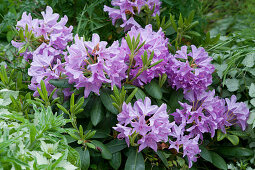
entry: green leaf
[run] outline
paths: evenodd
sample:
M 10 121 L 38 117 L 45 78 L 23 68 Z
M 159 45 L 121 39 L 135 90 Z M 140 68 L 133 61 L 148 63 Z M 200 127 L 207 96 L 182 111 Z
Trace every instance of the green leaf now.
M 113 154 L 112 153 L 112 158 L 109 162 L 113 169 L 117 170 L 117 168 L 118 170 L 121 165 L 121 152 L 117 152 Z
M 254 98 L 250 100 L 250 102 L 253 106 L 254 108 L 255 106 L 255 98 Z
M 114 107 L 112 103 L 114 102 L 110 96 L 112 93 L 110 89 L 104 88 L 100 90 L 100 97 L 103 104 L 106 108 L 106 109 L 112 113 L 117 114 L 118 114 L 118 110 Z
M 58 88 L 71 88 L 74 86 L 68 83 L 68 79 L 52 79 L 48 81 L 50 82 L 49 83 L 53 85 Z
M 173 29 L 174 27 L 175 32 L 177 32 L 177 26 L 175 22 L 174 18 L 170 13 L 170 18 Z
M 228 157 L 229 156 L 236 158 L 243 157 L 249 157 L 254 155 L 253 151 L 247 148 L 239 147 L 226 147 L 220 146 L 222 147 L 219 147 L 216 151 L 221 154 Z
M 212 159 L 212 164 L 218 168 L 221 169 L 227 170 L 227 165 L 224 159 L 216 153 L 211 151 L 210 150 L 210 154 Z
M 81 169 L 85 170 L 89 169 L 90 163 L 90 154 L 88 149 L 86 147 L 85 150 L 83 148 L 79 147 L 78 147 L 74 149 L 77 150 L 80 156 L 81 165 Z
M 239 88 L 239 80 L 234 78 L 232 79 L 226 79 L 226 85 L 229 91 L 232 92 L 237 91 Z
M 227 132 L 237 136 L 242 137 L 247 137 L 248 135 L 246 132 L 242 131 L 229 131 Z
M 168 162 L 166 156 L 165 156 L 163 151 L 159 150 L 156 152 L 156 153 L 162 161 L 165 166 L 168 167 Z
M 106 145 L 109 149 L 111 153 L 115 153 L 120 151 L 126 148 L 127 146 L 126 142 L 124 141 L 126 140 L 113 139 L 115 140 L 113 140 L 106 144 Z
M 7 32 L 6 37 L 8 42 L 12 42 L 11 41 L 14 37 L 15 36 L 15 32 L 12 30 L 11 30 Z
M 250 67 L 250 68 L 254 66 L 254 61 L 255 57 L 254 59 L 255 55 L 254 57 L 255 53 L 250 53 L 252 54 L 248 54 L 244 59 L 242 62 L 242 65 L 243 63 L 246 67 Z
M 218 75 L 222 80 L 224 72 L 227 68 L 229 66 L 225 63 L 219 64 L 215 63 L 214 65 L 216 69 Z
M 229 141 L 234 145 L 238 145 L 239 143 L 239 137 L 235 135 L 229 135 L 229 134 L 226 136 Z
M 24 53 L 26 50 L 27 49 L 26 46 L 23 46 L 19 51 L 18 53 Z
M 101 149 L 101 154 L 103 158 L 108 160 L 112 159 L 112 154 L 107 146 L 105 145 L 101 142 L 96 140 L 92 140 L 91 143 L 95 145 L 95 146 L 99 148 L 100 151 Z
M 250 97 L 255 97 L 255 87 L 254 83 L 252 83 L 249 88 L 249 93 Z
M 93 106 L 92 107 L 90 114 L 91 116 L 91 121 L 94 126 L 95 126 L 102 120 L 103 116 L 102 104 L 100 99 L 98 98 L 96 98 L 96 100 Z
M 126 104 L 128 104 L 130 101 L 131 103 L 131 101 L 137 92 L 138 90 L 138 88 L 135 88 L 132 92 L 128 97 L 126 100 Z
M 179 100 L 180 102 L 183 98 L 183 96 L 184 96 L 182 91 L 180 90 L 177 91 L 173 90 L 172 90 L 170 94 L 170 97 L 168 101 L 168 105 L 169 105 L 171 109 L 170 111 L 173 112 L 178 108 L 180 107 Z
M 86 135 L 85 134 L 84 139 L 88 140 L 89 139 L 93 137 L 96 133 L 96 131 L 94 129 L 93 131 L 89 130 L 88 134 L 87 132 Z
M 37 131 L 35 126 L 33 124 L 29 124 L 29 128 L 30 132 L 29 130 L 30 134 L 30 144 L 32 144 L 35 140 L 36 135 Z
M 69 113 L 62 105 L 58 104 L 56 104 L 58 108 L 64 112 L 64 113 L 69 114 Z
M 183 19 L 181 14 L 180 14 L 178 22 L 178 27 L 183 27 Z
M 162 92 L 160 87 L 158 83 L 154 80 L 152 80 L 151 83 L 150 83 L 146 85 L 145 84 L 145 89 L 148 94 L 154 98 L 158 99 L 162 99 Z
M 148 68 L 151 68 L 157 65 L 163 61 L 163 59 L 160 60 L 150 65 Z
M 135 95 L 135 96 L 137 100 L 140 99 L 144 100 L 146 96 L 144 92 L 139 88 L 138 89 Z
M 144 159 L 142 153 L 137 151 L 134 149 L 130 149 L 129 151 L 128 158 L 125 165 L 125 170 L 145 170 L 145 164 Z
M 0 100 L 0 106 L 6 106 L 12 103 L 11 98 L 10 100 L 10 96 L 13 96 L 14 99 L 18 99 L 17 98 L 19 94 L 19 91 L 14 91 L 6 89 L 1 89 L 0 92 L 1 97 Z
M 224 139 L 224 138 L 228 135 L 224 133 L 220 130 L 217 130 L 217 141 L 220 141 Z
M 201 152 L 200 154 L 202 158 L 206 160 L 207 161 L 211 162 L 212 164 L 212 158 L 210 153 L 211 152 L 207 150 L 204 146 L 200 146 Z
M 253 109 L 250 113 L 249 118 L 247 121 L 248 124 L 253 124 L 255 119 L 255 111 Z

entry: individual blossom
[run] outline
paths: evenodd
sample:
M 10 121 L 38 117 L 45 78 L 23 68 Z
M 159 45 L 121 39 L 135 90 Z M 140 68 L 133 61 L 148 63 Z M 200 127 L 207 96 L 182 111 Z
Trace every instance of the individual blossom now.
M 249 117 L 250 112 L 247 106 L 244 102 L 236 102 L 237 100 L 235 95 L 232 95 L 230 101 L 227 97 L 225 100 L 227 105 L 225 111 L 222 115 L 219 115 L 220 118 L 224 118 L 219 122 L 219 127 L 224 133 L 225 131 L 225 129 L 223 125 L 228 126 L 235 125 L 239 125 L 243 131 L 246 129 L 247 125 L 247 121 Z
M 139 40 L 140 42 L 140 46 L 143 42 L 145 44 L 134 54 L 133 63 L 129 63 L 130 61 L 131 52 L 125 39 L 122 39 L 121 46 L 121 50 L 126 52 L 125 58 L 125 62 L 129 64 L 130 66 L 130 71 L 128 77 L 130 80 L 136 76 L 143 67 L 142 55 L 144 55 L 145 50 L 148 54 L 148 59 L 152 52 L 154 52 L 154 55 L 151 64 L 155 63 L 161 60 L 163 60 L 162 62 L 151 68 L 147 69 L 140 74 L 133 83 L 134 84 L 140 86 L 141 86 L 148 83 L 153 79 L 166 72 L 165 67 L 167 63 L 168 49 L 168 40 L 160 28 L 157 33 L 152 30 L 152 25 L 147 25 L 144 29 L 142 28 L 138 28 L 132 27 L 130 31 L 127 33 L 130 37 L 132 39 L 137 39 L 139 35 L 140 36 Z
M 208 86 L 212 83 L 212 74 L 214 71 L 214 66 L 210 63 L 212 59 L 213 58 L 209 57 L 207 52 L 201 47 L 197 48 L 193 45 L 191 45 L 191 52 L 187 54 L 187 46 L 182 46 L 180 51 L 179 49 L 174 56 L 170 54 L 168 58 L 167 74 L 169 79 L 169 83 L 173 86 L 171 87 L 176 87 L 176 89 L 183 88 L 184 92 L 185 93 L 190 90 L 195 91 L 201 91 L 206 90 Z
M 156 153 L 157 149 L 157 144 L 160 142 L 168 142 L 168 137 L 171 131 L 170 130 L 173 125 L 174 124 L 169 122 L 169 117 L 166 110 L 167 108 L 166 104 L 163 104 L 159 107 L 155 105 L 151 105 L 151 101 L 147 96 L 144 101 L 140 100 L 136 101 L 133 107 L 130 103 L 128 104 L 124 103 L 122 107 L 122 112 L 118 114 L 117 118 L 119 122 L 116 126 L 112 128 L 121 133 L 118 136 L 119 139 L 125 139 L 129 146 L 130 142 L 134 142 L 134 139 L 138 136 L 137 144 L 139 145 L 139 152 L 143 150 L 143 149 L 147 147 L 152 148 Z M 133 145 L 135 143 L 131 143 Z
M 112 24 L 114 25 L 115 24 L 117 20 L 122 20 L 123 24 L 119 25 L 123 28 L 125 28 L 125 32 L 129 30 L 130 30 L 131 27 L 134 26 L 138 28 L 141 26 L 135 21 L 134 16 L 139 14 L 144 7 L 146 6 L 150 9 L 149 10 L 153 11 L 152 16 L 156 16 L 156 14 L 160 15 L 160 8 L 161 2 L 158 0 L 112 0 L 111 4 L 115 7 L 113 8 L 106 6 L 104 6 L 104 11 L 107 12 L 112 20 Z
M 181 125 L 174 124 L 171 129 L 169 144 L 170 144 L 169 149 L 174 149 L 178 152 L 183 152 L 183 157 L 187 156 L 189 164 L 189 168 L 191 168 L 193 163 L 191 162 L 196 162 L 197 160 L 197 155 L 200 154 L 201 150 L 199 148 L 199 143 L 198 145 L 199 137 L 200 135 L 193 136 L 185 134 L 186 133 L 185 128 L 185 124 L 179 124 Z
M 36 52 L 34 52 L 33 59 L 30 67 L 28 70 L 28 75 L 32 77 L 31 82 L 31 83 L 28 88 L 35 91 L 34 96 L 38 96 L 37 88 L 41 88 L 39 83 L 43 80 L 45 84 L 47 90 L 49 95 L 55 88 L 55 86 L 51 85 L 48 80 L 55 79 L 60 79 L 62 74 L 65 72 L 64 68 L 64 64 L 60 61 L 62 53 L 63 52 L 59 51 L 58 51 L 51 47 L 43 47 L 44 45 L 49 46 L 45 44 L 40 45 L 41 49 L 38 48 Z M 65 94 L 65 96 L 69 96 L 68 89 L 64 89 L 63 91 Z M 56 97 L 56 93 L 55 95 L 52 97 Z
M 93 34 L 91 41 L 84 41 L 83 38 L 79 38 L 77 34 L 75 37 L 75 43 L 68 48 L 69 55 L 65 57 L 66 62 L 65 65 L 66 72 L 65 73 L 69 79 L 69 83 L 74 83 L 76 88 L 85 87 L 84 96 L 87 97 L 92 92 L 99 94 L 99 90 L 103 83 L 110 83 L 112 88 L 115 85 L 119 87 L 121 86 L 121 81 L 126 78 L 126 74 L 127 66 L 124 61 L 125 52 L 120 50 L 118 41 L 114 42 L 110 47 L 106 48 L 107 42 L 103 41 L 100 41 L 100 38 L 98 34 Z

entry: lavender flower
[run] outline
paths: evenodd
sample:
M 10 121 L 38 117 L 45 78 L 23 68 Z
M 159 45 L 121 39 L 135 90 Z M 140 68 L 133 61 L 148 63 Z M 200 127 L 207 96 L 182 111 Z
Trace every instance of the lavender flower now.
M 183 92 L 185 93 L 190 90 L 195 91 L 201 91 L 206 90 L 208 86 L 212 83 L 212 74 L 214 71 L 214 66 L 210 63 L 212 59 L 213 58 L 209 57 L 207 52 L 201 47 L 197 48 L 193 45 L 191 47 L 192 51 L 188 54 L 187 53 L 187 46 L 185 46 L 181 47 L 181 50 L 177 51 L 175 55 L 173 57 L 170 53 L 169 58 L 169 60 L 167 68 L 167 74 L 169 79 L 169 83 L 173 86 L 171 87 L 176 87 L 177 89 L 181 88 L 185 91 Z
M 131 27 L 134 26 L 138 28 L 141 26 L 135 21 L 133 16 L 138 14 L 142 11 L 140 10 L 146 6 L 151 10 L 153 10 L 153 12 L 152 16 L 156 16 L 156 14 L 160 15 L 160 8 L 161 2 L 158 0 L 132 0 L 134 1 L 126 0 L 112 0 L 111 4 L 116 8 L 111 8 L 107 6 L 104 6 L 104 11 L 107 12 L 112 20 L 112 24 L 114 25 L 118 19 L 120 19 L 124 22 L 123 23 L 122 25 L 119 25 L 123 28 L 125 28 L 125 32 L 129 30 L 130 30 Z
M 169 117 L 166 111 L 166 104 L 163 104 L 159 107 L 155 105 L 151 105 L 151 101 L 147 96 L 144 101 L 140 100 L 136 101 L 133 107 L 130 103 L 128 104 L 124 103 L 122 108 L 122 112 L 118 114 L 117 118 L 119 122 L 116 127 L 112 128 L 121 133 L 118 136 L 119 139 L 125 138 L 125 139 L 129 145 L 129 140 L 132 136 L 139 135 L 139 139 L 136 143 L 139 144 L 139 152 L 145 148 L 148 147 L 152 148 L 156 153 L 157 149 L 157 142 L 168 142 L 168 137 L 171 131 L 170 130 L 173 125 L 172 123 L 169 123 Z
M 166 57 L 167 59 L 168 53 L 168 46 L 167 48 L 168 41 L 161 29 L 157 32 L 154 32 L 151 25 L 146 25 L 145 29 L 141 28 L 136 29 L 135 27 L 132 27 L 130 31 L 128 33 L 132 40 L 133 36 L 136 39 L 140 33 L 140 43 L 141 45 L 144 41 L 145 42 L 144 46 L 138 51 L 134 58 L 134 61 L 131 67 L 130 74 L 130 78 L 132 78 L 136 76 L 139 71 L 143 66 L 143 62 L 141 57 L 144 53 L 146 51 L 148 52 L 148 56 L 150 56 L 151 52 L 154 51 L 154 56 L 151 64 L 152 64 L 162 59 L 164 60 L 159 64 L 143 72 L 133 83 L 140 86 L 149 83 L 153 78 L 158 77 L 160 73 L 161 74 L 165 73 L 165 66 L 167 62 Z M 127 43 L 125 39 L 122 39 L 121 46 L 121 50 L 126 52 L 125 58 L 125 62 L 129 63 L 129 58 L 131 53 Z

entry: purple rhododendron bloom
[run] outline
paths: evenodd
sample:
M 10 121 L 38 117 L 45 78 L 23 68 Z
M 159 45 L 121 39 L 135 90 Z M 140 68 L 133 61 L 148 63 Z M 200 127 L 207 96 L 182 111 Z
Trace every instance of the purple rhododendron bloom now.
M 27 26 L 28 30 L 28 31 L 32 31 L 32 32 L 35 36 L 35 37 L 39 38 L 40 42 L 45 43 L 50 46 L 55 48 L 57 50 L 62 50 L 66 49 L 67 43 L 71 41 L 72 41 L 73 37 L 71 32 L 72 32 L 73 27 L 71 25 L 69 28 L 65 26 L 68 20 L 67 16 L 63 16 L 58 23 L 59 15 L 54 13 L 51 7 L 47 6 L 45 12 L 43 11 L 42 13 L 43 19 L 32 19 L 31 14 L 26 15 L 26 12 L 23 13 L 21 20 L 17 22 L 17 26 L 15 27 L 19 30 L 21 28 L 26 29 Z M 25 60 L 32 59 L 33 57 L 33 52 L 31 55 L 29 50 L 22 54 L 24 56 Z M 13 41 L 12 42 L 13 46 L 14 46 L 20 50 L 25 44 L 25 42 L 22 47 Z
M 213 138 L 217 129 L 221 129 L 222 132 L 226 133 L 225 128 L 231 126 L 235 124 L 239 124 L 244 131 L 246 126 L 246 122 L 249 116 L 249 110 L 245 104 L 236 102 L 236 97 L 234 96 L 231 97 L 231 100 L 227 99 L 221 99 L 215 95 L 215 91 L 211 91 L 205 92 L 207 91 L 199 92 L 190 91 L 185 94 L 185 98 L 190 102 L 189 104 L 185 103 L 180 103 L 183 109 L 177 109 L 172 115 L 177 123 L 189 128 L 185 128 L 185 131 L 189 132 L 189 136 L 193 137 L 199 134 L 201 139 L 203 139 L 203 133 L 210 133 Z
M 99 90 L 103 83 L 111 83 L 112 89 L 114 85 L 121 87 L 121 81 L 126 78 L 126 74 L 127 66 L 124 61 L 125 52 L 121 51 L 119 45 L 118 41 L 114 42 L 110 47 L 106 48 L 107 42 L 103 41 L 100 41 L 100 38 L 98 34 L 93 34 L 92 41 L 84 41 L 83 38 L 79 38 L 77 34 L 75 37 L 75 43 L 68 48 L 69 55 L 65 57 L 66 62 L 65 65 L 66 72 L 65 73 L 69 79 L 69 83 L 75 83 L 75 87 L 78 88 L 85 87 L 84 97 L 88 97 L 91 91 L 99 94 Z
M 129 139 L 132 135 L 139 134 L 139 139 L 137 143 L 140 144 L 139 151 L 143 150 L 144 148 L 149 147 L 156 151 L 157 151 L 157 142 L 168 142 L 168 137 L 171 131 L 170 130 L 173 125 L 172 123 L 169 123 L 169 117 L 166 111 L 167 107 L 166 104 L 163 104 L 159 107 L 155 105 L 151 105 L 151 101 L 150 98 L 146 97 L 143 102 L 141 99 L 135 102 L 133 108 L 130 103 L 128 104 L 124 103 L 122 108 L 122 112 L 118 114 L 117 118 L 119 122 L 114 129 L 122 134 L 117 138 L 122 139 L 122 138 Z M 124 132 L 126 128 L 131 128 L 132 132 L 125 136 Z
M 50 95 L 50 93 L 55 87 L 48 82 L 52 79 L 57 79 L 61 78 L 61 74 L 65 72 L 64 65 L 61 61 L 66 54 L 65 50 L 68 42 L 72 41 L 73 37 L 71 31 L 72 33 L 72 26 L 68 27 L 65 26 L 68 20 L 67 16 L 65 16 L 59 20 L 59 14 L 54 14 L 51 7 L 47 6 L 45 13 L 43 10 L 42 15 L 43 19 L 32 19 L 31 14 L 27 14 L 24 12 L 20 21 L 18 21 L 16 26 L 17 30 L 21 29 L 31 31 L 37 39 L 36 43 L 40 42 L 36 49 L 32 49 L 35 51 L 30 51 L 27 49 L 22 55 L 26 61 L 31 60 L 31 66 L 28 71 L 29 76 L 32 76 L 31 83 L 29 86 L 30 89 L 35 91 L 34 95 L 36 96 L 38 95 L 37 88 L 40 88 L 40 83 L 42 79 L 45 83 L 46 87 Z M 12 41 L 12 45 L 20 50 L 27 43 L 21 42 Z M 64 89 L 65 96 L 70 95 L 69 89 Z M 56 98 L 56 95 L 52 96 Z M 24 38 L 27 40 L 27 37 Z
M 131 78 L 135 77 L 136 75 L 142 67 L 143 66 L 143 62 L 141 57 L 144 53 L 146 51 L 148 52 L 148 56 L 150 56 L 151 52 L 154 51 L 154 55 L 153 59 L 151 63 L 152 64 L 162 59 L 163 59 L 163 61 L 157 65 L 145 71 L 139 76 L 137 78 L 134 82 L 135 85 L 139 85 L 140 86 L 149 83 L 153 78 L 157 77 L 161 74 L 165 73 L 165 66 L 167 62 L 167 57 L 169 53 L 167 43 L 168 45 L 168 40 L 160 28 L 158 32 L 154 32 L 152 29 L 152 25 L 148 25 L 144 28 L 146 29 L 140 28 L 136 29 L 135 27 L 132 27 L 130 31 L 128 33 L 131 39 L 134 37 L 136 39 L 140 33 L 140 43 L 141 45 L 144 41 L 145 42 L 144 46 L 138 51 L 134 58 L 134 64 L 130 70 L 130 74 Z M 126 51 L 125 60 L 127 63 L 129 62 L 130 50 L 125 39 L 122 39 L 121 46 L 121 50 Z
M 64 65 L 60 60 L 62 53 L 61 51 L 57 51 L 53 48 L 48 45 L 44 44 L 42 44 L 33 54 L 33 60 L 32 60 L 30 68 L 28 70 L 28 75 L 32 77 L 31 82 L 29 86 L 30 89 L 35 91 L 34 96 L 38 96 L 37 87 L 40 89 L 40 84 L 41 80 L 43 80 L 46 86 L 47 92 L 48 90 L 48 94 L 52 92 L 53 91 L 55 87 L 49 83 L 49 80 L 54 79 L 59 79 L 61 74 L 61 73 L 65 72 L 64 67 Z M 66 93 L 66 96 L 68 96 L 68 93 Z M 55 95 L 52 97 L 56 97 L 56 93 Z
M 160 8 L 161 2 L 158 0 L 132 0 L 134 1 L 126 0 L 112 0 L 111 4 L 116 8 L 111 8 L 107 6 L 104 6 L 104 11 L 107 12 L 112 20 L 112 24 L 114 25 L 118 19 L 120 19 L 124 22 L 120 26 L 126 31 L 130 30 L 131 27 L 134 26 L 138 28 L 141 27 L 136 21 L 135 21 L 133 16 L 139 14 L 142 8 L 146 6 L 151 10 L 153 10 L 153 12 L 152 16 L 156 16 L 156 14 L 160 15 Z
M 173 86 L 171 87 L 176 87 L 177 89 L 181 88 L 185 91 L 183 92 L 185 93 L 190 90 L 195 91 L 201 91 L 206 90 L 208 86 L 212 83 L 212 74 L 214 71 L 214 66 L 210 63 L 212 59 L 213 58 L 209 57 L 207 52 L 201 47 L 197 48 L 193 45 L 191 47 L 192 51 L 188 54 L 187 53 L 187 46 L 182 46 L 180 51 L 179 49 L 173 57 L 170 53 L 168 60 L 169 58 L 169 60 L 167 68 L 167 74 L 169 79 L 169 83 Z

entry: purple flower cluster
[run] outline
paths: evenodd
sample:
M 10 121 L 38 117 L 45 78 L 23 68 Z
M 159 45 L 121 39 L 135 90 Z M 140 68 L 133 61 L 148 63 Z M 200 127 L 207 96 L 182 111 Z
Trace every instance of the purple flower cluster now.
M 212 59 L 213 58 L 209 57 L 207 52 L 201 47 L 197 48 L 193 45 L 191 45 L 191 47 L 192 51 L 188 54 L 187 53 L 187 46 L 182 46 L 180 51 L 179 49 L 174 56 L 170 54 L 167 69 L 167 73 L 169 80 L 170 84 L 178 89 L 181 88 L 183 89 L 185 94 L 188 90 L 197 91 L 201 91 L 206 90 L 208 86 L 212 83 L 212 74 L 214 71 L 214 66 L 210 63 Z
M 122 112 L 117 116 L 118 122 L 117 127 L 113 127 L 116 131 L 121 132 L 117 135 L 119 139 L 125 139 L 128 145 L 130 144 L 130 139 L 139 134 L 137 143 L 140 151 L 147 147 L 151 148 L 155 151 L 157 151 L 157 143 L 162 142 L 170 144 L 169 149 L 175 149 L 178 153 L 182 148 L 183 156 L 187 156 L 190 168 L 192 166 L 192 162 L 196 162 L 197 156 L 201 151 L 199 148 L 199 140 L 203 140 L 204 133 L 210 133 L 213 138 L 216 130 L 219 129 L 226 134 L 225 128 L 234 125 L 240 125 L 243 131 L 245 129 L 247 120 L 249 116 L 249 110 L 244 102 L 236 102 L 236 97 L 232 95 L 231 100 L 227 99 L 221 99 L 214 94 L 214 91 L 194 92 L 193 91 L 185 94 L 185 98 L 189 101 L 189 104 L 185 103 L 179 103 L 184 109 L 177 109 L 175 113 L 170 114 L 174 117 L 174 122 L 170 123 L 169 121 L 169 117 L 166 111 L 166 105 L 164 104 L 159 107 L 151 104 L 150 99 L 146 97 L 144 101 L 140 100 L 136 101 L 133 106 L 130 104 L 123 103 Z
M 58 23 L 59 18 L 59 14 L 53 13 L 53 11 L 51 7 L 47 6 L 46 11 L 41 13 L 43 17 L 43 19 L 32 19 L 30 12 L 27 16 L 26 12 L 23 13 L 21 20 L 17 22 L 17 31 L 21 28 L 26 29 L 27 26 L 28 30 L 28 31 L 32 31 L 32 32 L 37 38 L 38 42 L 42 44 L 44 47 L 53 47 L 53 48 L 58 50 L 62 50 L 66 49 L 67 43 L 73 39 L 72 35 L 72 31 L 73 27 L 71 25 L 69 28 L 65 26 L 68 20 L 67 16 L 63 16 Z M 20 49 L 24 46 L 25 42 L 18 42 L 12 41 L 13 46 Z M 33 53 L 28 51 L 26 51 L 23 55 L 26 60 L 34 58 L 33 57 Z M 44 44 L 44 43 L 48 45 L 46 46 Z
M 155 105 L 151 105 L 151 101 L 147 96 L 144 101 L 140 100 L 136 101 L 133 107 L 130 103 L 128 104 L 124 103 L 122 108 L 122 112 L 118 116 L 117 118 L 119 122 L 116 126 L 118 127 L 112 127 L 117 131 L 121 133 L 117 135 L 120 140 L 124 138 L 129 146 L 131 136 L 138 135 L 139 152 L 145 148 L 148 147 L 152 148 L 156 153 L 157 149 L 157 142 L 168 142 L 168 137 L 170 133 L 170 128 L 174 125 L 168 122 L 169 116 L 166 111 L 167 105 L 163 104 L 159 107 Z
M 190 140 L 189 144 L 190 143 L 196 144 L 199 138 L 203 141 L 203 133 L 210 133 L 213 138 L 216 130 L 219 129 L 226 134 L 226 127 L 234 125 L 240 125 L 243 131 L 245 130 L 247 122 L 249 115 L 249 110 L 244 102 L 236 102 L 236 98 L 233 94 L 230 101 L 229 99 L 220 99 L 219 97 L 215 96 L 214 91 L 194 92 L 193 91 L 185 94 L 185 98 L 190 102 L 189 104 L 185 103 L 180 103 L 183 109 L 178 109 L 172 114 L 177 125 L 175 132 L 182 134 L 189 134 L 186 136 L 190 139 L 182 139 L 182 137 L 176 137 L 177 140 L 174 142 L 170 141 L 171 146 L 170 147 L 178 150 L 178 146 L 183 145 L 184 155 L 186 151 L 191 167 L 192 163 L 190 161 L 194 161 L 197 159 L 193 156 L 199 153 L 197 148 L 194 151 L 194 147 L 198 148 L 198 146 L 193 146 L 191 150 L 186 150 L 184 148 L 185 143 L 181 140 Z M 226 100 L 227 106 L 225 103 Z
M 98 34 L 93 34 L 92 41 L 84 41 L 83 38 L 79 38 L 77 34 L 75 37 L 75 43 L 68 48 L 69 55 L 65 57 L 66 62 L 65 65 L 66 72 L 65 73 L 69 79 L 69 83 L 75 83 L 75 87 L 78 88 L 85 87 L 84 96 L 87 98 L 91 91 L 99 94 L 99 90 L 103 83 L 111 83 L 112 89 L 114 85 L 121 87 L 121 80 L 126 79 L 126 74 L 127 66 L 124 61 L 124 57 L 126 53 L 120 49 L 118 41 L 115 41 L 110 47 L 106 48 L 107 42 L 103 41 L 100 41 L 100 38 Z
M 141 45 L 144 41 L 145 42 L 144 46 L 138 51 L 134 58 L 134 62 L 131 68 L 130 74 L 131 78 L 136 76 L 136 75 L 143 66 L 142 56 L 146 50 L 148 52 L 148 56 L 150 56 L 151 52 L 154 51 L 154 55 L 153 59 L 151 63 L 152 64 L 162 59 L 164 60 L 159 64 L 143 72 L 133 83 L 140 86 L 149 83 L 153 78 L 158 77 L 160 73 L 161 74 L 165 73 L 165 68 L 167 61 L 166 59 L 169 53 L 167 43 L 168 45 L 168 40 L 161 29 L 158 30 L 158 32 L 154 32 L 151 25 L 147 25 L 144 29 L 142 28 L 138 28 L 132 27 L 130 31 L 128 33 L 132 40 L 133 36 L 136 39 L 140 34 L 140 43 Z M 126 52 L 125 58 L 125 62 L 129 63 L 129 58 L 131 53 L 127 43 L 125 39 L 123 39 L 121 45 L 121 49 Z
M 138 28 L 141 26 L 135 21 L 134 16 L 134 15 L 139 14 L 144 6 L 148 6 L 149 9 L 152 10 L 154 9 L 152 16 L 156 16 L 156 14 L 160 15 L 160 8 L 161 2 L 158 0 L 112 0 L 111 5 L 118 8 L 113 8 L 106 6 L 104 6 L 104 11 L 107 12 L 112 20 L 112 24 L 114 25 L 116 21 L 116 20 L 120 19 L 124 22 L 123 23 L 122 25 L 119 25 L 123 28 L 125 28 L 125 31 L 131 30 L 129 29 L 133 26 L 134 26 Z
M 30 89 L 36 91 L 37 87 L 40 88 L 40 84 L 41 80 L 44 80 L 48 92 L 50 92 L 54 89 L 53 85 L 49 84 L 49 79 L 59 79 L 64 71 L 64 66 L 62 62 L 61 64 L 62 59 L 66 54 L 65 50 L 68 42 L 72 41 L 72 25 L 68 29 L 65 25 L 68 19 L 67 16 L 65 16 L 59 20 L 59 14 L 54 14 L 51 7 L 47 6 L 46 11 L 42 13 L 43 19 L 32 19 L 31 14 L 27 14 L 24 12 L 20 21 L 17 22 L 17 28 L 18 30 L 22 28 L 25 30 L 26 28 L 34 34 L 37 39 L 39 46 L 33 51 L 26 51 L 23 55 L 26 61 L 32 60 L 31 65 L 28 71 L 28 75 L 32 76 L 31 83 L 29 86 Z M 20 49 L 27 43 L 24 42 L 18 42 L 12 41 L 13 46 Z M 70 95 L 68 89 L 63 90 L 66 96 Z M 39 95 L 35 91 L 34 95 Z M 24 34 L 25 37 L 25 31 Z

